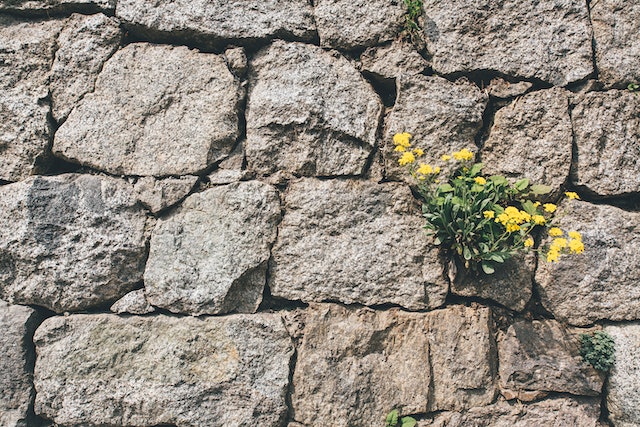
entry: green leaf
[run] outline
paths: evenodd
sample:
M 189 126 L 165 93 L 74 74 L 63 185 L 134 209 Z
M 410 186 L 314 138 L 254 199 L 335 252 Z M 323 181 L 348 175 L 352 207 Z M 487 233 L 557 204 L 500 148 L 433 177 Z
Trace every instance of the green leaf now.
M 491 254 L 490 259 L 492 261 L 494 261 L 498 263 L 502 263 L 504 262 L 504 258 L 501 255 L 497 254 Z
M 538 195 L 542 195 L 550 193 L 552 191 L 552 187 L 544 185 L 532 185 L 530 188 L 530 193 L 537 196 Z
M 538 213 L 534 204 L 534 203 L 529 200 L 526 200 L 521 204 L 524 211 L 530 215 L 535 215 Z
M 514 187 L 520 192 L 524 191 L 528 186 L 529 184 L 529 180 L 526 178 L 525 178 L 518 181 L 514 184 Z
M 403 417 L 401 420 L 401 427 L 414 427 L 417 423 L 417 422 L 414 418 L 410 417 L 406 416 L 408 417 Z
M 483 165 L 482 163 L 475 163 L 471 168 L 468 173 L 468 176 L 473 178 L 474 177 L 480 173 L 482 171 Z
M 441 193 L 446 193 L 455 191 L 454 190 L 454 188 L 449 184 L 442 184 L 437 187 L 437 191 Z
M 481 266 L 483 271 L 487 274 L 493 274 L 495 271 L 494 267 L 492 266 L 490 262 L 486 261 L 482 261 Z
M 386 426 L 384 427 L 396 427 L 398 422 L 398 411 L 394 409 L 387 415 L 386 420 Z
M 465 260 L 469 260 L 472 258 L 472 254 L 468 247 L 465 246 L 463 249 L 463 255 Z
M 508 183 L 507 179 L 504 177 L 500 175 L 491 175 L 488 180 L 496 185 L 507 185 Z

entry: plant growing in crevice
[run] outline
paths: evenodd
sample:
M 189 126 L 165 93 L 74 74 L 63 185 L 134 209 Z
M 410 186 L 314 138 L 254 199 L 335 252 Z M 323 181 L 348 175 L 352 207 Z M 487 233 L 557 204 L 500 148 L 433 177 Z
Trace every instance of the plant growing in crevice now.
M 634 92 L 636 93 L 640 92 L 640 84 L 636 83 L 631 83 L 629 84 L 628 84 L 627 88 L 630 92 Z
M 423 4 L 422 0 L 404 0 L 404 3 L 407 9 L 405 16 L 404 31 L 406 37 L 413 42 L 416 43 L 420 40 L 420 36 L 421 28 L 419 24 L 419 19 L 422 14 L 422 10 Z
M 465 268 L 475 273 L 493 274 L 497 266 L 521 251 L 536 250 L 545 256 L 548 262 L 557 262 L 563 254 L 577 254 L 585 251 L 580 233 L 573 231 L 566 233 L 554 224 L 553 215 L 557 208 L 555 204 L 538 202 L 539 196 L 549 193 L 552 188 L 541 185 L 531 185 L 528 179 L 522 179 L 512 184 L 502 175 L 482 176 L 483 163 L 474 163 L 474 152 L 465 149 L 441 156 L 441 165 L 431 165 L 419 162 L 419 158 L 424 154 L 423 150 L 411 147 L 411 136 L 408 132 L 394 135 L 395 151 L 400 154 L 399 164 L 407 168 L 423 203 L 423 215 L 426 220 L 425 228 L 436 244 L 443 248 L 447 255 L 457 258 Z M 549 245 L 535 249 L 534 232 L 544 228 L 548 229 L 549 236 L 553 238 Z M 569 199 L 580 199 L 575 192 L 565 192 Z
M 615 362 L 615 344 L 613 339 L 606 331 L 597 331 L 592 334 L 582 334 L 579 336 L 580 344 L 580 354 L 584 362 L 588 363 L 596 369 L 605 373 L 609 371 Z
M 417 422 L 414 418 L 407 416 L 403 417 L 399 417 L 398 412 L 395 408 L 387 415 L 385 427 L 414 427 Z

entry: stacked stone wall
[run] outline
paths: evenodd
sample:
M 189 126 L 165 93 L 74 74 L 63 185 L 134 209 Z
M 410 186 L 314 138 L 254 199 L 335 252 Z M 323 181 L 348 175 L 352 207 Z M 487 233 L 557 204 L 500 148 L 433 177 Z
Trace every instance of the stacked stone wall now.
M 640 268 L 640 94 L 627 88 L 640 81 L 640 0 L 443 1 L 423 0 L 419 33 L 407 38 L 405 2 L 395 0 L 0 0 L 0 426 L 257 427 L 381 427 L 392 408 L 418 419 L 418 427 L 521 426 L 640 426 Z M 453 272 L 454 266 L 424 233 L 420 208 L 394 152 L 392 137 L 396 132 L 410 132 L 429 163 L 455 150 L 471 149 L 489 172 L 551 186 L 547 201 L 558 201 L 566 190 L 578 192 L 581 200 L 562 200 L 556 215 L 562 226 L 582 233 L 586 252 L 550 264 L 532 254 L 515 257 L 489 277 Z M 579 356 L 579 335 L 604 328 L 615 340 L 616 361 L 609 375 L 595 370 Z

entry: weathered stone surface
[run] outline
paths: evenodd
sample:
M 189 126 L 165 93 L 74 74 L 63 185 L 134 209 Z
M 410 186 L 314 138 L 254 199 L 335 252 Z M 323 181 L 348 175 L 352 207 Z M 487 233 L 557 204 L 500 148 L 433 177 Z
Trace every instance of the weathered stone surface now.
M 543 184 L 552 187 L 552 194 L 557 196 L 562 185 L 567 181 L 570 171 L 573 139 L 568 97 L 566 91 L 560 88 L 552 88 L 531 93 L 519 98 L 509 105 L 497 111 L 489 137 L 485 142 L 481 152 L 485 174 L 499 174 L 514 179 L 528 178 L 532 184 Z
M 307 0 L 154 0 L 118 0 L 116 16 L 125 23 L 134 31 L 148 38 L 161 39 L 180 39 L 206 47 L 222 45 L 230 42 L 246 44 L 260 40 L 280 38 L 310 41 L 316 35 L 312 7 Z
M 9 302 L 40 305 L 57 312 L 81 310 L 115 300 L 128 292 L 141 280 L 146 254 L 145 213 L 137 204 L 131 186 L 117 179 L 87 175 L 66 174 L 55 177 L 33 177 L 21 182 L 0 187 L 0 211 L 4 212 L 0 220 L 0 295 Z
M 518 78 L 537 79 L 560 86 L 583 79 L 593 73 L 592 51 L 591 46 L 592 34 L 586 2 L 579 0 L 544 0 L 533 3 L 525 3 L 515 0 L 502 0 L 498 1 L 476 0 L 471 4 L 465 0 L 453 0 L 445 2 L 437 0 L 424 0 L 424 30 L 429 53 L 433 55 L 432 62 L 433 70 L 443 74 L 448 74 L 481 70 L 490 70 Z
M 462 80 L 453 83 L 441 77 L 417 75 L 414 76 L 401 76 L 397 81 L 397 101 L 391 113 L 387 116 L 385 136 L 385 164 L 388 177 L 398 179 L 406 176 L 406 170 L 399 167 L 397 161 L 398 157 L 391 142 L 395 133 L 410 132 L 413 136 L 414 147 L 422 148 L 425 152 L 422 162 L 434 164 L 444 154 L 449 154 L 453 151 L 468 148 L 475 152 L 474 138 L 482 125 L 482 116 L 489 97 L 472 83 Z
M 537 321 L 518 321 L 511 326 L 498 344 L 500 384 L 503 395 L 517 397 L 521 400 L 521 394 L 531 391 L 570 393 L 576 395 L 599 396 L 605 378 L 592 367 L 583 361 L 579 353 L 579 334 L 585 331 L 576 328 L 568 329 L 558 322 L 551 320 Z
M 244 48 L 240 47 L 233 47 L 225 50 L 225 58 L 230 69 L 233 72 L 240 77 L 244 77 L 247 71 L 248 63 L 246 55 Z
M 71 110 L 85 94 L 92 91 L 98 74 L 106 61 L 119 47 L 122 37 L 118 21 L 101 14 L 86 16 L 73 14 L 58 38 L 58 46 L 52 68 L 50 84 L 52 103 L 52 116 L 59 121 L 66 118 Z
M 249 167 L 259 173 L 265 175 L 284 170 L 298 175 L 315 176 L 357 175 L 362 174 L 376 141 L 376 132 L 382 109 L 382 105 L 376 93 L 357 71 L 351 63 L 337 53 L 326 52 L 318 47 L 299 43 L 287 43 L 278 41 L 258 53 L 251 63 L 249 99 L 247 109 L 247 136 L 246 153 Z
M 218 166 L 208 177 L 209 182 L 214 185 L 221 185 L 248 179 L 252 178 L 252 173 L 245 169 L 245 158 L 244 143 L 242 142 L 237 146 L 227 159 L 223 160 Z
M 136 43 L 119 50 L 106 63 L 96 82 L 94 92 L 87 94 L 56 133 L 53 149 L 54 154 L 67 160 L 116 174 L 152 176 L 183 175 L 197 173 L 229 154 L 238 136 L 238 105 L 243 92 L 221 56 L 201 53 L 186 48 Z
M 501 99 L 506 99 L 521 95 L 525 93 L 533 86 L 531 82 L 521 81 L 516 83 L 512 83 L 501 78 L 497 77 L 491 80 L 488 89 L 490 96 Z
M 116 0 L 0 0 L 0 11 L 15 12 L 32 15 L 49 15 L 52 13 L 60 13 L 72 11 L 81 12 L 94 12 L 99 10 L 108 11 L 114 11 Z
M 640 369 L 640 323 L 635 323 L 605 326 L 604 330 L 614 339 L 616 361 L 607 381 L 607 388 L 606 403 L 610 419 L 615 427 L 632 427 L 640 425 L 640 390 L 638 373 Z
M 640 61 L 640 47 L 638 43 L 638 36 L 640 32 L 640 5 L 639 1 L 615 0 L 603 0 L 591 4 L 591 19 L 595 42 L 596 65 L 598 70 L 598 78 L 608 86 L 625 87 L 629 83 L 640 81 L 640 69 L 638 65 Z
M 598 320 L 607 319 L 616 321 L 640 319 L 640 287 L 636 286 L 640 278 L 640 272 L 637 267 L 640 263 L 640 250 L 638 249 L 640 214 L 627 212 L 615 207 L 603 205 L 595 205 L 585 202 L 572 200 L 563 202 L 556 215 L 560 227 L 567 231 L 575 230 L 581 233 L 585 248 L 584 254 L 563 256 L 559 262 L 551 263 L 541 260 L 536 273 L 537 289 L 543 305 L 560 321 L 580 326 L 590 324 Z
M 0 300 L 0 347 L 0 424 L 4 427 L 27 427 L 31 410 L 34 393 L 31 375 L 35 355 L 31 344 L 31 338 L 41 318 L 33 309 L 24 306 L 10 305 Z
M 114 315 L 99 314 L 49 318 L 37 331 L 34 339 L 38 353 L 35 370 L 36 413 L 61 425 L 80 426 L 126 425 L 139 427 L 155 425 L 198 426 L 230 426 L 251 425 L 277 427 L 283 424 L 287 411 L 285 396 L 289 380 L 289 367 L 293 346 L 280 317 L 272 314 L 238 315 L 214 318 L 179 318 L 164 316 L 142 317 L 122 317 Z
M 276 237 L 276 228 L 280 218 L 280 202 L 275 188 L 257 181 L 249 181 L 220 186 L 190 196 L 183 203 L 180 209 L 166 219 L 158 222 L 152 234 L 150 252 L 144 276 L 147 298 L 152 305 L 176 312 L 196 315 L 234 312 L 255 312 L 262 299 L 271 247 Z
M 51 133 L 47 118 L 49 107 L 44 100 L 48 95 L 48 81 L 50 69 L 54 56 L 57 34 L 61 30 L 64 20 L 25 22 L 5 16 L 0 16 L 0 180 L 17 181 L 40 171 L 40 164 L 47 155 L 47 148 Z
M 194 187 L 198 180 L 198 176 L 183 176 L 179 178 L 170 178 L 158 179 L 151 177 L 142 177 L 135 183 L 134 187 L 138 200 L 153 213 L 155 213 L 174 205 L 188 195 Z
M 497 268 L 495 273 L 490 275 L 481 274 L 477 275 L 467 274 L 463 268 L 457 268 L 457 274 L 451 284 L 451 292 L 456 295 L 469 297 L 474 296 L 492 300 L 510 309 L 517 311 L 522 311 L 531 298 L 533 281 L 536 264 L 535 256 L 532 252 L 511 258 Z
M 320 39 L 320 46 L 349 50 L 356 48 L 367 47 L 393 40 L 403 28 L 406 8 L 402 0 L 316 0 L 314 4 L 315 21 Z
M 387 79 L 396 78 L 403 74 L 420 74 L 428 68 L 429 64 L 416 50 L 412 44 L 400 41 L 397 41 L 389 45 L 381 47 L 375 47 L 367 49 L 360 57 L 362 71 L 369 73 L 377 77 Z
M 640 191 L 640 163 L 638 155 L 640 148 L 640 95 L 624 91 L 611 90 L 607 92 L 592 92 L 585 95 L 582 100 L 573 110 L 572 115 L 577 151 L 577 165 L 574 169 L 575 173 L 572 178 L 575 185 L 583 186 L 593 193 L 604 196 L 618 195 Z
M 152 313 L 156 310 L 148 303 L 144 289 L 140 289 L 128 293 L 117 301 L 110 307 L 110 311 L 119 314 L 125 313 L 130 314 L 140 315 Z
M 446 412 L 436 415 L 432 421 L 421 422 L 418 427 L 507 427 L 562 426 L 600 427 L 598 420 L 600 412 L 600 400 L 593 398 L 556 398 L 525 405 L 518 402 L 512 403 L 501 401 L 489 406 L 473 408 L 463 413 L 455 412 Z
M 311 304 L 294 373 L 292 403 L 295 420 L 310 426 L 326 425 L 375 426 L 384 424 L 384 416 L 395 407 L 402 413 L 418 413 L 426 411 L 429 397 L 430 372 L 429 368 L 428 317 L 424 314 L 402 312 L 398 310 L 376 311 L 367 308 L 349 309 L 333 304 Z
M 490 308 L 453 306 L 448 308 L 429 313 L 429 349 L 432 378 L 432 397 L 429 402 L 429 411 L 446 410 L 458 410 L 490 404 L 497 394 L 496 373 L 496 348 L 493 336 L 493 328 Z
M 404 185 L 392 183 L 382 184 L 359 180 L 330 180 L 302 179 L 290 184 L 285 195 L 285 213 L 274 248 L 270 272 L 270 288 L 273 295 L 287 299 L 319 302 L 327 300 L 370 305 L 392 303 L 411 309 L 435 308 L 443 304 L 448 289 L 438 257 L 438 252 L 421 229 L 422 221 L 408 188 Z

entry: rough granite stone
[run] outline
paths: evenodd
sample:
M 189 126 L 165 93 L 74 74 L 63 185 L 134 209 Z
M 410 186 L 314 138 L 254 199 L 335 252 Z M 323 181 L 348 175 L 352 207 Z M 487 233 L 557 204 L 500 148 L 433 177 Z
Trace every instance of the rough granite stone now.
M 385 127 L 385 139 L 386 143 L 384 151 L 387 176 L 396 180 L 407 176 L 406 170 L 398 166 L 398 157 L 391 142 L 395 133 L 408 132 L 412 134 L 414 147 L 422 148 L 426 154 L 420 161 L 432 164 L 440 159 L 442 155 L 465 148 L 476 151 L 474 139 L 483 122 L 482 117 L 489 97 L 475 85 L 465 80 L 451 82 L 441 77 L 418 75 L 413 76 L 403 75 L 397 79 L 397 98 L 395 106 L 386 118 Z
M 477 297 L 492 300 L 512 310 L 521 311 L 525 308 L 532 295 L 533 278 L 535 273 L 536 261 L 533 252 L 519 255 L 507 260 L 497 268 L 495 273 L 490 275 L 483 274 L 475 275 L 467 273 L 461 266 L 457 268 L 457 273 L 451 284 L 451 292 L 456 295 L 468 297 Z
M 158 222 L 151 238 L 150 253 L 144 276 L 147 299 L 152 305 L 175 312 L 195 315 L 237 312 L 255 312 L 261 302 L 266 279 L 266 272 L 271 246 L 276 238 L 277 226 L 281 216 L 278 194 L 272 186 L 256 181 L 249 181 L 220 186 L 190 196 L 182 204 L 181 208 L 167 218 Z
M 259 52 L 251 62 L 249 98 L 247 108 L 247 133 L 246 154 L 249 167 L 260 174 L 267 175 L 282 170 L 298 175 L 315 176 L 361 175 L 376 143 L 376 132 L 383 107 L 376 93 L 349 61 L 335 52 L 327 52 L 316 46 L 278 41 Z
M 231 71 L 240 77 L 244 77 L 246 75 L 248 67 L 248 62 L 244 47 L 231 47 L 226 49 L 224 55 L 228 65 Z
M 96 78 L 106 61 L 118 48 L 121 42 L 122 36 L 118 21 L 101 14 L 88 16 L 73 14 L 58 37 L 58 47 L 56 51 L 51 73 L 50 86 L 52 102 L 52 116 L 58 121 L 65 119 L 81 98 L 87 93 L 93 91 Z
M 26 427 L 30 426 L 29 420 L 32 410 L 32 402 L 34 395 L 32 379 L 32 372 L 35 353 L 32 348 L 31 340 L 34 332 L 41 319 L 35 310 L 28 307 L 8 304 L 0 300 L 0 348 L 0 424 L 4 427 Z
M 532 83 L 524 81 L 513 83 L 498 77 L 491 79 L 491 80 L 487 89 L 491 97 L 502 99 L 506 99 L 522 95 L 528 91 L 533 86 Z
M 424 413 L 435 408 L 466 408 L 472 405 L 490 403 L 494 395 L 495 357 L 491 342 L 493 333 L 489 326 L 490 312 L 484 308 L 454 307 L 429 313 L 410 313 L 395 309 L 380 311 L 364 308 L 347 308 L 333 304 L 311 304 L 305 319 L 304 336 L 298 350 L 297 364 L 293 376 L 293 391 L 292 400 L 294 420 L 304 425 L 336 425 L 363 426 L 383 425 L 386 414 L 395 408 L 402 414 Z
M 315 0 L 314 5 L 314 13 L 321 46 L 325 47 L 348 50 L 372 46 L 395 39 L 404 26 L 406 7 L 402 0 Z
M 506 333 L 498 343 L 500 385 L 502 393 L 505 397 L 522 399 L 527 392 L 534 391 L 569 393 L 576 395 L 600 396 L 605 377 L 581 359 L 579 352 L 579 334 L 587 331 L 574 328 L 568 329 L 558 322 L 553 320 L 535 321 L 518 321 L 509 327 Z
M 429 63 L 419 54 L 413 45 L 407 42 L 399 41 L 392 42 L 392 44 L 380 47 L 373 47 L 366 50 L 360 57 L 362 71 L 369 73 L 379 78 L 388 79 L 392 79 L 404 74 L 419 74 L 425 71 L 429 67 Z
M 269 284 L 272 296 L 308 302 L 339 301 L 347 304 L 358 303 L 369 305 L 393 303 L 411 309 L 436 308 L 444 303 L 448 287 L 436 249 L 422 230 L 422 220 L 408 187 L 394 183 L 381 184 L 360 180 L 320 180 L 309 178 L 292 182 L 284 195 L 285 212 L 274 248 L 270 269 Z
M 491 309 L 479 306 L 452 306 L 447 308 L 429 313 L 429 348 L 432 382 L 431 386 L 432 391 L 429 403 L 429 412 L 441 410 L 460 410 L 490 404 L 497 394 L 496 376 L 497 360 Z
M 591 192 L 601 196 L 616 196 L 631 193 L 640 192 L 640 162 L 638 154 L 640 150 L 640 94 L 625 91 L 612 90 L 607 92 L 593 92 L 586 94 L 572 112 L 572 117 L 577 149 L 577 158 L 572 179 L 575 185 L 584 187 Z
M 280 316 L 272 314 L 239 315 L 203 318 L 158 316 L 146 317 L 124 317 L 108 314 L 49 317 L 37 331 L 34 339 L 38 354 L 35 369 L 36 413 L 60 425 L 71 426 L 98 426 L 113 425 L 139 427 L 160 425 L 191 426 L 235 426 L 248 425 L 279 427 L 285 422 L 287 411 L 285 396 L 289 382 L 289 365 L 294 349 Z
M 11 181 L 18 181 L 43 170 L 42 164 L 48 154 L 48 145 L 52 133 L 48 121 L 49 105 L 45 100 L 49 94 L 48 81 L 56 47 L 56 38 L 65 23 L 61 20 L 27 22 L 6 16 L 0 15 L 0 180 Z
M 218 168 L 213 171 L 207 178 L 212 185 L 222 185 L 243 180 L 246 180 L 251 178 L 253 174 L 249 171 L 245 169 L 245 158 L 244 141 L 237 145 L 237 146 L 228 158 L 219 163 Z
M 640 250 L 637 243 L 640 238 L 640 214 L 605 205 L 597 205 L 575 200 L 566 200 L 559 208 L 555 215 L 560 228 L 566 231 L 574 230 L 581 233 L 585 248 L 584 254 L 562 256 L 558 262 L 550 263 L 543 259 L 539 263 L 536 275 L 537 289 L 544 307 L 551 312 L 558 321 L 580 326 L 588 325 L 596 321 L 605 319 L 615 321 L 640 319 L 640 288 L 637 284 L 640 279 Z
M 306 0 L 117 0 L 116 16 L 128 26 L 130 30 L 147 38 L 164 41 L 169 40 L 181 40 L 203 47 L 217 47 L 232 43 L 246 45 L 257 42 L 277 38 L 311 41 L 316 36 L 312 5 Z
M 155 312 L 155 309 L 148 303 L 144 289 L 140 289 L 138 290 L 132 291 L 127 294 L 114 303 L 110 308 L 111 311 L 117 314 L 121 314 L 125 313 L 128 314 L 141 315 Z
M 153 177 L 142 177 L 135 183 L 134 187 L 138 200 L 148 209 L 154 214 L 174 205 L 180 201 L 189 194 L 194 187 L 198 180 L 198 176 L 184 176 L 177 178 L 171 178 L 157 179 Z
M 638 40 L 640 33 L 640 3 L 636 0 L 600 0 L 592 3 L 590 13 L 595 43 L 596 64 L 598 71 L 598 79 L 608 86 L 625 87 L 630 83 L 640 83 L 640 47 Z
M 90 13 L 100 11 L 114 11 L 116 0 L 0 0 L 0 12 L 9 12 L 35 16 L 48 16 L 54 13 L 62 13 L 75 12 Z
M 87 94 L 56 133 L 53 148 L 54 154 L 66 160 L 116 174 L 148 176 L 159 176 L 193 174 L 200 172 L 230 153 L 238 136 L 238 105 L 242 96 L 242 90 L 223 59 L 219 55 L 200 53 L 187 48 L 136 43 L 129 45 L 115 53 L 106 63 L 96 82 L 94 92 Z
M 305 425 L 314 426 L 325 425 L 374 426 L 383 425 L 386 414 L 394 408 L 403 413 L 421 413 L 427 410 L 431 377 L 429 367 L 428 318 L 426 314 L 410 313 L 397 310 L 377 311 L 366 308 L 346 308 L 333 304 L 311 304 L 305 322 L 304 337 L 298 351 L 298 356 L 293 378 L 292 406 L 295 420 Z
M 592 398 L 567 398 L 561 397 L 524 405 L 518 402 L 511 402 L 500 401 L 492 405 L 481 407 L 473 408 L 465 412 L 445 412 L 438 414 L 430 421 L 420 422 L 417 427 L 537 427 L 563 427 L 567 426 L 594 427 L 600 427 L 601 425 L 598 420 L 600 413 L 600 399 Z
M 0 211 L 4 213 L 0 219 L 0 296 L 11 303 L 40 305 L 57 312 L 82 310 L 115 300 L 132 290 L 142 278 L 146 256 L 145 213 L 137 204 L 132 187 L 124 182 L 113 178 L 88 175 L 67 174 L 54 177 L 33 177 L 21 182 L 0 187 Z
M 634 427 L 640 425 L 640 389 L 638 372 L 640 372 L 640 323 L 633 323 L 607 326 L 603 329 L 614 339 L 616 361 L 608 377 L 607 386 L 606 404 L 610 419 L 615 427 Z
M 550 186 L 552 190 L 551 196 L 557 196 L 569 177 L 572 155 L 572 147 L 573 137 L 567 92 L 559 87 L 546 90 L 536 91 L 518 98 L 508 106 L 502 108 L 496 112 L 490 134 L 481 151 L 482 162 L 485 166 L 483 172 L 488 175 L 499 174 L 515 180 L 528 178 L 532 184 L 541 184 Z
M 433 56 L 431 65 L 435 71 L 442 74 L 464 73 L 487 70 L 522 79 L 541 80 L 559 87 L 584 79 L 594 72 L 592 58 L 592 33 L 586 1 L 580 0 L 543 0 L 536 2 L 523 2 L 516 0 L 449 0 L 445 2 L 437 0 L 424 0 L 424 32 L 429 53 Z

